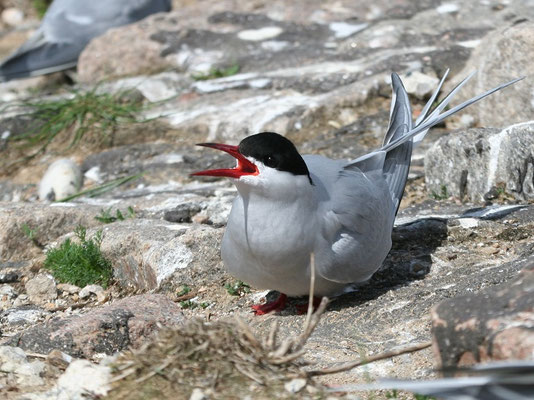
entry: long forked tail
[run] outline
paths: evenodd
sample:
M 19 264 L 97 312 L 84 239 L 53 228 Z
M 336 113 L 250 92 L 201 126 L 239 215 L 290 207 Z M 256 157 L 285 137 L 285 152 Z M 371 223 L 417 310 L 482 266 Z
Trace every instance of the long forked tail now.
M 345 167 L 349 169 L 355 167 L 365 172 L 376 169 L 381 167 L 390 191 L 394 205 L 393 213 L 396 214 L 403 194 L 409 170 L 412 148 L 422 141 L 430 128 L 438 124 L 451 115 L 495 92 L 515 83 L 525 77 L 518 78 L 500 85 L 468 100 L 454 107 L 447 111 L 443 112 L 454 96 L 476 72 L 472 72 L 461 82 L 431 110 L 432 106 L 435 101 L 448 74 L 448 69 L 436 89 L 413 125 L 412 126 L 411 111 L 408 96 L 398 75 L 392 73 L 392 81 L 393 95 L 390 116 L 390 124 L 381 148 L 349 162 Z

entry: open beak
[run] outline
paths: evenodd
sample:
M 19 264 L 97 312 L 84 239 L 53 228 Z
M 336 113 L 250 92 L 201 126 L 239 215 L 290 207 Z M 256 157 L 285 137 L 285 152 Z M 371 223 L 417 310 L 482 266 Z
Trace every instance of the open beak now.
M 214 143 L 199 143 L 198 146 L 208 147 L 223 151 L 237 159 L 237 165 L 235 168 L 227 169 L 218 169 L 208 170 L 192 173 L 193 176 L 210 176 L 229 177 L 237 179 L 245 175 L 257 175 L 259 172 L 256 166 L 241 154 L 238 149 L 238 146 Z

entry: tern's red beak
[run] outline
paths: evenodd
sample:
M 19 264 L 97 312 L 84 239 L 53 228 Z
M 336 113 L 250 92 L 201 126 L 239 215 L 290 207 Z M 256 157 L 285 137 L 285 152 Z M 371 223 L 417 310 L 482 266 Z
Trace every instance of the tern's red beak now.
M 202 171 L 190 174 L 194 176 L 212 176 L 229 177 L 237 179 L 245 175 L 257 175 L 259 172 L 256 166 L 246 158 L 239 152 L 238 146 L 214 143 L 202 143 L 196 145 L 217 149 L 225 152 L 236 158 L 238 162 L 236 168 L 226 169 L 215 169 Z

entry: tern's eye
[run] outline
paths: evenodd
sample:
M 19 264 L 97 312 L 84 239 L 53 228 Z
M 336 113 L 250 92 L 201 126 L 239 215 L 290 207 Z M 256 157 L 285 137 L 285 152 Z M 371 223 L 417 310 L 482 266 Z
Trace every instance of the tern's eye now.
M 278 161 L 275 157 L 271 155 L 266 155 L 263 161 L 265 165 L 272 168 L 276 168 L 278 165 Z

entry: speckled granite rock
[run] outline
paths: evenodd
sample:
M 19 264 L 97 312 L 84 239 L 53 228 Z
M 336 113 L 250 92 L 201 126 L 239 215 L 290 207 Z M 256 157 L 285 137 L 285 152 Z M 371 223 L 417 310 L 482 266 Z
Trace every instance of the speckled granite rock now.
M 9 342 L 28 351 L 46 354 L 54 349 L 58 349 L 72 356 L 89 358 L 98 353 L 112 354 L 131 346 L 135 347 L 141 345 L 147 336 L 157 330 L 159 325 L 175 325 L 183 323 L 183 316 L 178 306 L 173 302 L 164 296 L 156 294 L 146 294 L 126 298 L 105 306 L 99 307 L 83 315 L 56 318 L 28 329 L 12 337 Z
M 466 113 L 472 115 L 477 123 L 484 126 L 503 127 L 516 123 L 531 120 L 534 113 L 534 100 L 532 90 L 532 79 L 534 71 L 530 56 L 534 51 L 534 25 L 532 18 L 518 15 L 517 24 L 508 24 L 495 30 L 482 39 L 463 70 L 449 83 L 449 87 L 459 82 L 460 78 L 474 70 L 478 70 L 471 83 L 459 95 L 458 100 L 466 100 L 484 88 L 491 88 L 502 82 L 519 77 L 526 77 L 523 81 L 513 86 L 503 93 L 498 93 L 479 103 L 470 108 Z M 451 122 L 457 121 L 459 117 L 455 117 Z
M 523 263 L 524 268 L 516 279 L 501 285 L 473 294 L 469 294 L 444 301 L 432 309 L 432 328 L 435 352 L 441 365 L 445 367 L 468 366 L 476 363 L 512 359 L 532 359 L 534 351 L 534 334 L 532 330 L 534 322 L 534 313 L 532 307 L 534 303 L 534 258 L 531 257 Z M 503 265 L 503 269 L 508 267 Z
M 534 198 L 534 122 L 527 122 L 510 126 L 502 130 L 490 128 L 478 128 L 452 133 L 438 140 L 425 155 L 425 180 L 429 191 L 438 194 L 442 192 L 442 186 L 446 188 L 447 193 L 460 199 L 475 202 L 484 202 L 497 197 L 499 190 L 508 193 L 520 200 L 529 200 Z

